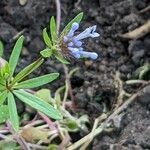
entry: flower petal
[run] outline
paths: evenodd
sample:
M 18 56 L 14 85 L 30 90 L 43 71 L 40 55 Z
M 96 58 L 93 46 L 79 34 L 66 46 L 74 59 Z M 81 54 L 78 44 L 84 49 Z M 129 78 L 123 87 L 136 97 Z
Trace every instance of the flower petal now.
M 98 54 L 94 52 L 93 51 L 90 55 L 90 58 L 94 60 L 98 58 Z
M 99 37 L 101 35 L 99 33 L 95 32 L 94 33 L 90 35 L 90 37 L 95 38 L 95 37 Z
M 98 55 L 98 54 L 94 52 L 90 52 L 82 51 L 80 53 L 82 57 L 89 58 L 93 59 L 93 60 L 97 59 Z
M 79 27 L 79 23 L 75 22 L 72 24 L 72 28 L 70 28 L 74 31 L 76 31 Z
M 71 38 L 72 37 L 74 36 L 74 32 L 79 28 L 79 24 L 75 22 L 76 23 L 73 23 L 71 28 L 67 35 L 67 37 Z

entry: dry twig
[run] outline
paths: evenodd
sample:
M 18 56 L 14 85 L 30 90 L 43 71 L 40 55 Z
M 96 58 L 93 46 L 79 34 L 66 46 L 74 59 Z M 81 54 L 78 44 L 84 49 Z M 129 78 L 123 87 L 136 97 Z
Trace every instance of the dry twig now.
M 123 89 L 123 82 L 120 78 L 120 72 L 117 71 L 114 77 L 115 78 L 114 83 L 114 84 L 118 91 L 118 96 L 116 102 L 115 109 L 117 109 L 120 105 L 120 104 L 124 103 L 123 102 L 124 97 L 129 97 L 132 95 L 128 93 Z
M 123 38 L 124 39 L 138 39 L 144 36 L 150 32 L 150 20 L 148 20 L 145 24 L 139 27 L 134 30 L 124 34 L 119 35 L 119 37 Z
M 140 11 L 139 13 L 141 14 L 146 12 L 149 11 L 150 11 L 150 5 L 145 8 L 141 10 Z
M 141 84 L 146 85 L 150 84 L 150 81 L 142 80 L 128 80 L 127 79 L 126 84 L 130 85 L 135 84 Z

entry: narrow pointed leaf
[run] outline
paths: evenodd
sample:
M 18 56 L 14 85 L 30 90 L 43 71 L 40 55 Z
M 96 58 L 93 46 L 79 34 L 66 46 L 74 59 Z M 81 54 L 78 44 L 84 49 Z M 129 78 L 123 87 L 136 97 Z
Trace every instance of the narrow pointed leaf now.
M 2 41 L 0 41 L 0 57 L 2 57 L 4 49 L 4 47 Z
M 9 61 L 9 65 L 11 69 L 11 73 L 9 74 L 12 76 L 15 70 L 16 66 L 18 62 L 18 61 L 21 51 L 24 39 L 24 36 L 21 36 L 17 41 L 12 51 Z
M 22 101 L 27 104 L 36 109 L 42 112 L 48 116 L 52 118 L 57 120 L 62 119 L 62 116 L 60 112 L 51 105 L 43 100 L 31 94 L 26 92 L 23 90 L 14 90 L 13 92 L 16 96 L 17 97 Z
M 59 75 L 59 73 L 53 73 L 45 75 L 35 78 L 25 81 L 21 82 L 14 86 L 14 88 L 21 89 L 25 89 L 38 87 L 51 82 L 56 79 Z
M 19 121 L 17 111 L 16 105 L 13 94 L 9 92 L 8 95 L 8 101 L 9 115 L 12 126 L 15 130 L 16 131 L 20 130 L 19 129 Z
M 43 63 L 44 59 L 40 58 L 39 59 L 26 67 L 21 71 L 17 74 L 12 83 L 13 84 L 20 81 L 21 80 L 32 72 L 37 68 Z
M 48 58 L 53 54 L 53 53 L 52 49 L 47 48 L 43 50 L 39 53 L 43 56 L 41 57 Z
M 5 87 L 6 83 L 6 80 L 2 77 L 0 75 L 0 92 L 4 91 L 6 89 L 6 85 Z
M 0 108 L 0 124 L 5 122 L 9 117 L 9 110 L 7 105 L 1 105 Z
M 70 30 L 73 23 L 75 22 L 80 23 L 81 19 L 82 21 L 83 16 L 83 12 L 80 13 L 66 25 L 61 34 L 61 36 L 62 36 L 66 35 L 69 30 Z
M 55 102 L 57 106 L 57 108 L 60 108 L 61 106 L 61 93 L 64 91 L 65 87 L 66 86 L 61 86 L 63 87 L 58 88 L 55 93 L 54 98 Z
M 6 139 L 0 141 L 0 150 L 17 150 L 18 149 L 17 142 L 12 140 L 4 140 Z
M 46 30 L 46 27 L 43 31 L 43 38 L 46 45 L 50 48 L 52 47 L 51 39 L 50 38 Z
M 51 91 L 48 89 L 42 89 L 38 91 L 35 93 L 35 97 L 36 96 L 41 99 L 49 103 L 50 101 L 51 103 L 52 96 L 51 95 Z
M 0 93 L 0 107 L 2 105 L 7 97 L 7 93 L 8 94 L 6 90 Z
M 6 82 L 6 80 L 4 80 L 4 79 L 1 75 L 0 73 L 0 86 L 3 86 L 1 85 L 5 86 Z
M 2 92 L 7 88 L 5 86 L 1 85 L 0 86 L 0 92 Z
M 4 62 L 6 63 L 0 68 L 0 75 L 3 79 L 4 82 L 6 78 L 7 79 L 9 77 L 10 73 L 10 68 L 8 62 Z
M 59 52 L 55 51 L 54 55 L 57 59 L 58 60 L 62 63 L 65 64 L 70 64 Z
M 54 17 L 55 16 L 52 16 L 50 22 L 50 31 L 53 44 L 54 46 L 57 38 L 56 29 L 56 23 Z

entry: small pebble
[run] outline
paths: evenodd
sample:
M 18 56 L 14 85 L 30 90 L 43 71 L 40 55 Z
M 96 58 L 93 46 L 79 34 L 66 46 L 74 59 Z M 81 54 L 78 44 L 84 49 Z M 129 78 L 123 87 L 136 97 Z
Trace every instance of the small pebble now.
M 19 4 L 22 6 L 26 5 L 27 4 L 27 0 L 19 0 Z
M 29 50 L 28 52 L 27 48 L 23 47 L 22 50 L 22 54 L 23 56 L 27 56 L 30 55 Z
M 91 61 L 85 61 L 85 65 L 88 67 L 92 65 L 94 63 Z

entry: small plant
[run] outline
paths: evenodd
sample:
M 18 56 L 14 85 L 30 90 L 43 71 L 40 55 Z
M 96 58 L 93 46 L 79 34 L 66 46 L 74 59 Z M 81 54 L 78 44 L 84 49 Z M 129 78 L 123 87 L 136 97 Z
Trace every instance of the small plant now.
M 42 76 L 35 78 L 23 81 L 22 81 L 25 77 L 31 73 L 42 64 L 44 58 L 40 58 L 22 70 L 16 75 L 14 77 L 14 73 L 20 54 L 24 38 L 22 35 L 17 41 L 15 45 L 9 60 L 9 62 L 4 62 L 1 67 L 0 74 L 0 105 L 2 105 L 5 101 L 7 98 L 7 102 L 9 111 L 9 117 L 13 127 L 17 132 L 19 129 L 19 123 L 16 106 L 14 98 L 14 96 L 16 97 L 25 103 L 26 103 L 32 107 L 44 113 L 50 117 L 56 119 L 61 119 L 62 117 L 59 111 L 55 109 L 49 104 L 37 97 L 25 91 L 25 89 L 29 89 L 41 86 L 50 82 L 56 79 L 59 75 L 58 73 L 53 73 Z
M 148 63 L 145 64 L 137 69 L 135 72 L 135 75 L 138 79 L 143 80 L 141 79 L 145 80 L 148 80 L 150 77 L 150 64 Z
M 0 123 L 5 122 L 8 118 L 14 131 L 18 133 L 19 129 L 19 117 L 17 113 L 16 100 L 20 100 L 25 103 L 37 110 L 42 117 L 44 114 L 44 119 L 48 122 L 52 122 L 48 119 L 51 118 L 57 121 L 57 128 L 56 124 L 51 126 L 57 129 L 55 134 L 49 133 L 53 136 L 51 140 L 55 137 L 60 136 L 60 139 L 64 139 L 64 135 L 69 132 L 75 132 L 80 129 L 87 130 L 85 123 L 89 122 L 88 121 L 88 116 L 84 115 L 80 117 L 76 116 L 72 116 L 63 106 L 61 99 L 61 94 L 67 86 L 60 87 L 56 92 L 54 97 L 51 97 L 49 89 L 42 89 L 36 92 L 34 92 L 35 94 L 29 92 L 29 89 L 40 87 L 57 79 L 60 73 L 52 73 L 26 80 L 26 77 L 30 74 L 36 69 L 40 67 L 44 61 L 45 58 L 49 58 L 53 56 L 57 59 L 64 64 L 69 64 L 72 58 L 79 59 L 84 58 L 88 58 L 94 60 L 98 58 L 98 54 L 94 52 L 88 52 L 84 50 L 82 46 L 83 42 L 82 40 L 89 37 L 98 37 L 99 35 L 96 31 L 96 26 L 89 27 L 82 32 L 78 34 L 76 34 L 77 29 L 79 28 L 79 24 L 83 16 L 83 13 L 79 13 L 72 21 L 71 20 L 58 36 L 56 29 L 56 25 L 54 17 L 51 18 L 49 27 L 43 30 L 43 37 L 46 47 L 45 49 L 40 52 L 40 56 L 37 60 L 30 64 L 19 72 L 20 73 L 15 74 L 16 67 L 21 53 L 21 50 L 23 46 L 24 36 L 19 37 L 13 49 L 10 57 L 8 62 L 1 58 L 0 61 L 0 113 Z M 3 46 L 0 42 L 0 51 L 3 52 Z M 31 133 L 37 130 L 33 128 L 29 128 Z M 34 135 L 34 138 L 39 138 L 40 136 Z M 40 130 L 37 134 L 41 134 Z M 48 145 L 51 146 L 58 146 L 54 145 Z M 23 129 L 22 134 L 24 130 Z
M 60 62 L 67 64 L 69 64 L 68 60 L 65 59 L 75 58 L 77 59 L 84 58 L 97 59 L 98 55 L 97 53 L 93 52 L 85 52 L 82 46 L 82 40 L 89 37 L 95 38 L 93 37 L 98 37 L 99 35 L 96 31 L 95 33 L 96 27 L 96 25 L 88 28 L 79 34 L 77 34 L 75 33 L 78 28 L 79 28 L 79 24 L 83 16 L 83 13 L 79 13 L 71 22 L 69 22 L 63 30 L 60 35 L 57 35 L 56 32 L 56 26 L 55 21 L 53 16 L 50 21 L 50 25 L 49 30 L 50 30 L 50 34 L 48 34 L 47 29 L 46 27 L 43 31 L 43 38 L 45 43 L 47 47 L 45 50 L 41 51 L 41 54 L 44 58 L 49 57 L 53 54 Z M 51 39 L 50 37 L 49 35 L 51 35 Z

